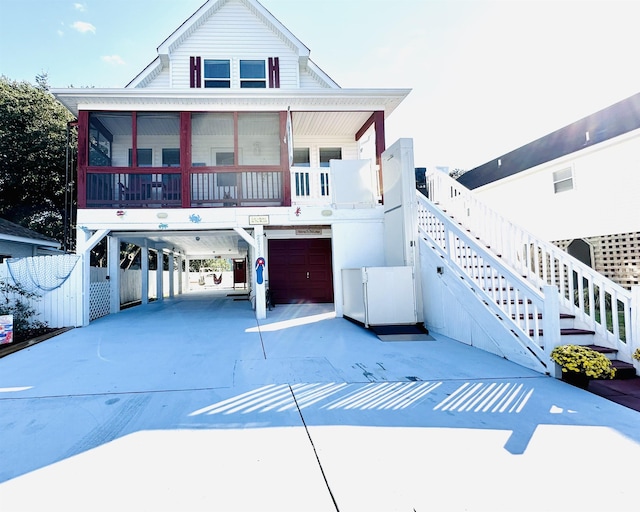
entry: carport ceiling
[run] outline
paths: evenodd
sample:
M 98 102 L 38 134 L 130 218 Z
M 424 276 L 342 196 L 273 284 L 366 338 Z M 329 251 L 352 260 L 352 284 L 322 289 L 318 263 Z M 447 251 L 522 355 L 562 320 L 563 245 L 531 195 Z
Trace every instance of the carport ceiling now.
M 178 252 L 193 259 L 198 257 L 207 258 L 223 255 L 236 255 L 246 252 L 247 243 L 234 230 L 221 230 L 219 231 L 173 231 L 151 232 L 114 232 L 111 236 L 117 236 L 125 243 L 130 243 L 140 246 L 146 246 L 152 249 L 166 249 Z

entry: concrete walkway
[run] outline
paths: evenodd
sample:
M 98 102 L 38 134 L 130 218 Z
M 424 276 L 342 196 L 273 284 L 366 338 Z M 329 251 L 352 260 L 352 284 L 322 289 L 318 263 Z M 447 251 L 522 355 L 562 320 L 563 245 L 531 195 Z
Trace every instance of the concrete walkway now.
M 330 305 L 278 306 L 259 324 L 247 300 L 208 291 L 125 310 L 0 359 L 0 509 L 4 511 L 319 511 L 596 511 L 634 508 L 637 504 L 637 466 L 640 459 L 640 413 L 460 343 L 436 335 L 433 341 L 383 342 L 365 329 L 334 316 Z

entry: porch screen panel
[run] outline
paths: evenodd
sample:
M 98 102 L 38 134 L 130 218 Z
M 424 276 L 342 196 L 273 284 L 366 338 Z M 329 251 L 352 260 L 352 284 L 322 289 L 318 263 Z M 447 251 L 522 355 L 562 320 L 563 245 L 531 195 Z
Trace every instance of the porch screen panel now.
M 224 165 L 234 165 L 233 159 L 228 156 L 234 154 L 234 113 L 193 113 L 191 117 L 192 129 L 192 167 Z
M 132 145 L 132 113 L 108 113 L 92 112 L 89 116 L 89 138 L 88 143 L 89 153 L 88 158 L 89 166 L 114 167 L 128 167 L 128 152 Z
M 238 127 L 239 165 L 263 166 L 272 165 L 280 165 L 280 131 L 279 112 L 263 112 L 261 113 L 238 113 Z
M 180 117 L 179 113 L 139 113 L 137 116 L 137 148 L 151 148 L 151 167 L 169 167 L 179 166 L 180 128 Z M 165 156 L 169 154 L 173 155 L 177 153 L 178 157 L 177 163 L 174 158 L 169 159 Z M 177 151 L 167 151 L 169 150 L 179 150 Z

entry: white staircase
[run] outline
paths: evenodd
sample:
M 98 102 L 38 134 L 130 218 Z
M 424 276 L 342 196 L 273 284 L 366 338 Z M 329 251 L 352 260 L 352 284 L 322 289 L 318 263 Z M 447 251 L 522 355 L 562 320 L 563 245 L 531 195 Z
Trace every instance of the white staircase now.
M 479 201 L 473 193 L 444 173 L 434 172 L 427 175 L 427 197 L 417 191 L 418 219 L 419 229 L 423 242 L 421 249 L 436 252 L 447 272 L 456 275 L 457 282 L 449 282 L 450 287 L 462 284 L 466 294 L 465 301 L 480 301 L 500 322 L 508 336 L 501 341 L 512 346 L 501 351 L 506 356 L 515 352 L 517 363 L 527 358 L 527 366 L 544 373 L 554 373 L 554 366 L 548 355 L 555 345 L 568 343 L 601 347 L 609 357 L 632 369 L 632 353 L 640 344 L 634 333 L 640 333 L 637 306 L 640 302 L 638 290 L 629 291 L 614 283 L 552 244 L 541 240 L 512 223 Z

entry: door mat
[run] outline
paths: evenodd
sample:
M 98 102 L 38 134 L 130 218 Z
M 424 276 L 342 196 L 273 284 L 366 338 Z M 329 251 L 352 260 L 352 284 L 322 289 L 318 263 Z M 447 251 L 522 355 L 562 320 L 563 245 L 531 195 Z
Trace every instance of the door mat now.
M 391 325 L 369 326 L 369 329 L 374 332 L 379 339 L 383 341 L 430 341 L 435 339 L 428 334 L 428 330 L 421 325 L 416 324 L 414 325 Z

